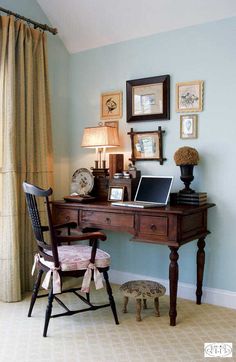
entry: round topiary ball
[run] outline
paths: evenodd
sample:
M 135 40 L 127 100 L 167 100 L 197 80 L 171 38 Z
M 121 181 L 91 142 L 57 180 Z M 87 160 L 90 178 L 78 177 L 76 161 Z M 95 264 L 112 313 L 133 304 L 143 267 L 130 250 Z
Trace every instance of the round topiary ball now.
M 174 159 L 177 166 L 184 165 L 197 165 L 199 161 L 199 156 L 198 151 L 194 148 L 186 146 L 184 147 L 182 147 L 177 150 L 174 155 Z

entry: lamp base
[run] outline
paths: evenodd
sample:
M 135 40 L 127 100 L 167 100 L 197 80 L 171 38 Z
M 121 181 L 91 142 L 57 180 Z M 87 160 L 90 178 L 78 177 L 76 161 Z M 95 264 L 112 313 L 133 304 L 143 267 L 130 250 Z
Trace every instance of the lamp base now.
M 105 201 L 108 199 L 109 181 L 109 175 L 108 168 L 92 168 L 92 173 L 94 177 L 94 187 L 92 193 L 92 195 L 96 197 L 96 199 L 101 201 Z
M 96 178 L 97 177 L 104 177 L 109 176 L 108 168 L 91 168 L 93 176 Z

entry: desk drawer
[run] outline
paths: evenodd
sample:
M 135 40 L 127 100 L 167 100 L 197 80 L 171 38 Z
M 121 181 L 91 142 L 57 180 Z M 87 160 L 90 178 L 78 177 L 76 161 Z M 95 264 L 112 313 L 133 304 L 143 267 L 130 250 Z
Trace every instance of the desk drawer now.
M 90 226 L 96 226 L 101 228 L 110 229 L 119 227 L 121 231 L 128 230 L 134 227 L 134 217 L 133 215 L 118 213 L 101 212 L 97 211 L 86 211 L 82 210 L 80 216 L 80 223 L 85 224 L 89 227 Z
M 139 228 L 139 232 L 142 234 L 151 235 L 156 235 L 167 236 L 168 232 L 168 218 L 163 216 L 158 217 L 146 216 L 140 216 Z
M 78 212 L 79 211 L 70 209 L 56 208 L 58 209 L 54 209 L 53 216 L 53 222 L 56 224 L 61 224 L 69 222 L 74 222 L 78 223 Z

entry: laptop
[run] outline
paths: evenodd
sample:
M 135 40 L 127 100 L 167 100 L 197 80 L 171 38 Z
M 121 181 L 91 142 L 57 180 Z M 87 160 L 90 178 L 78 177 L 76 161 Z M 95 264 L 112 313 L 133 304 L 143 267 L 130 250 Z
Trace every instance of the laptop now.
M 163 206 L 167 205 L 168 200 L 171 188 L 173 181 L 173 176 L 141 176 L 135 196 L 134 201 L 122 201 L 112 202 L 112 205 L 117 206 L 129 207 L 146 208 Z

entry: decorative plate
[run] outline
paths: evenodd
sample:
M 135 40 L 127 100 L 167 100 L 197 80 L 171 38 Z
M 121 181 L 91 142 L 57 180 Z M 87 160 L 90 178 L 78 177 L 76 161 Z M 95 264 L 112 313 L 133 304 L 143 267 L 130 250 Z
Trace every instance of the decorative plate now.
M 72 177 L 71 191 L 72 193 L 76 193 L 79 195 L 86 195 L 90 192 L 92 191 L 94 184 L 94 177 L 90 171 L 88 169 L 84 168 L 79 168 L 81 169 L 76 170 Z

